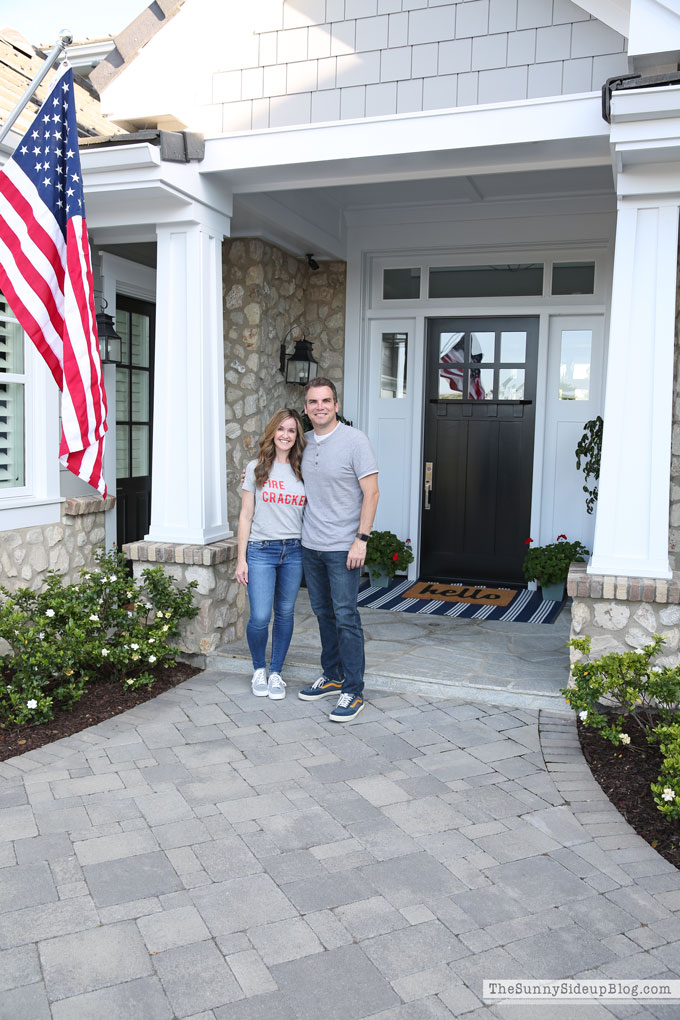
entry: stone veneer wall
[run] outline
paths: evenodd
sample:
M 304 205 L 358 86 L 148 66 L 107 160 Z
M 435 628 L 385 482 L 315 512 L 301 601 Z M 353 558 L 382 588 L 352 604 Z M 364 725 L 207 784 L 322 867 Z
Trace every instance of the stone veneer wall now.
M 241 637 L 244 631 L 243 615 L 245 604 L 245 588 L 234 580 L 236 564 L 236 539 L 229 539 L 205 545 L 189 545 L 144 541 L 127 544 L 123 548 L 125 553 L 133 562 L 134 577 L 138 579 L 145 568 L 161 564 L 165 573 L 181 584 L 198 581 L 193 600 L 199 609 L 198 615 L 182 625 L 177 645 L 184 654 L 203 664 L 205 656 L 222 645 Z
M 302 392 L 300 387 L 287 385 L 279 371 L 280 341 L 292 326 L 299 325 L 313 344 L 319 374 L 333 379 L 337 387 L 342 408 L 342 385 L 344 366 L 344 347 L 346 268 L 345 262 L 320 262 L 318 271 L 311 270 L 304 259 L 296 258 L 276 247 L 257 239 L 227 239 L 223 248 L 223 276 L 228 515 L 231 526 L 235 528 L 240 506 L 239 486 L 242 467 L 256 455 L 258 440 L 267 421 L 278 408 L 288 406 L 302 410 Z M 293 339 L 289 338 L 286 349 L 293 351 Z
M 592 654 L 597 657 L 610 652 L 623 652 L 648 644 L 653 634 L 658 633 L 666 639 L 663 652 L 656 660 L 661 665 L 674 666 L 680 664 L 680 573 L 676 572 L 671 580 L 590 575 L 586 571 L 586 563 L 573 563 L 570 569 L 566 592 L 573 597 L 571 637 L 590 636 Z M 581 654 L 572 648 L 569 654 L 572 663 L 582 658 Z
M 62 574 L 65 583 L 78 582 L 80 571 L 94 566 L 94 552 L 105 543 L 104 512 L 115 507 L 115 497 L 69 497 L 61 505 L 61 521 L 57 524 L 36 526 L 3 532 L 0 547 L 0 584 L 13 592 L 23 586 L 35 591 L 41 587 L 49 570 L 55 570 Z

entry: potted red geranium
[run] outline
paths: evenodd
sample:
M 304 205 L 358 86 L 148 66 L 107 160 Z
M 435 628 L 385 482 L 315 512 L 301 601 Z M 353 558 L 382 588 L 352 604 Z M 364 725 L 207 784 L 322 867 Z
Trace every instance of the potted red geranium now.
M 368 539 L 365 564 L 368 569 L 371 587 L 387 587 L 390 581 L 398 571 L 404 571 L 413 560 L 413 555 L 409 539 L 402 541 L 391 531 L 373 531 Z
M 570 565 L 573 561 L 583 561 L 589 550 L 579 541 L 570 542 L 565 534 L 560 534 L 555 541 L 544 546 L 532 546 L 533 539 L 528 538 L 525 543 L 528 547 L 523 563 L 523 574 L 528 581 L 535 580 L 540 584 L 544 600 L 562 601 L 564 594 L 564 589 Z

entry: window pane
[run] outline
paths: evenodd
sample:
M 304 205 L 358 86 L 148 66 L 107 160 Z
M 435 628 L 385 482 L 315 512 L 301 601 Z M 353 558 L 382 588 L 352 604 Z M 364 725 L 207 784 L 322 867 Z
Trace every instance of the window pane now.
M 0 489 L 25 486 L 24 386 L 20 383 L 0 383 Z
M 0 317 L 0 373 L 7 373 L 24 374 L 24 343 L 23 330 L 16 321 Z M 0 307 L 5 303 L 0 298 Z
M 385 269 L 383 273 L 383 300 L 412 299 L 418 299 L 420 295 L 420 279 L 421 273 L 420 268 L 408 268 L 404 269 Z
M 121 336 L 121 358 L 123 364 L 130 364 L 129 315 L 124 311 L 117 311 L 116 316 L 116 332 Z
M 526 332 L 501 332 L 501 348 L 500 361 L 503 363 L 524 363 L 526 360 Z
M 451 367 L 442 364 L 439 371 L 439 391 L 438 395 L 440 399 L 461 399 L 463 395 L 463 374 L 464 370 L 462 365 Z
M 149 367 L 149 320 L 148 316 L 134 313 L 131 315 L 132 325 L 131 352 L 131 362 L 133 366 L 145 367 Z
M 475 400 L 490 400 L 494 399 L 493 383 L 493 369 L 470 369 L 468 379 L 468 399 Z
M 131 400 L 131 420 L 138 422 L 148 422 L 150 419 L 149 404 L 149 373 L 145 371 L 140 371 L 132 370 L 131 375 L 132 379 Z
M 499 371 L 499 400 L 515 400 L 524 399 L 525 370 L 514 368 L 501 368 Z
M 131 473 L 133 477 L 145 476 L 149 474 L 149 427 L 146 425 L 134 425 L 132 428 L 132 469 Z
M 439 361 L 445 361 L 450 360 L 462 362 L 464 358 L 465 333 L 461 332 L 442 332 L 440 335 L 440 344 Z
M 130 477 L 129 444 L 129 426 L 125 425 L 117 424 L 116 429 L 116 473 L 118 481 L 122 479 Z
M 128 369 L 124 367 L 117 367 L 116 372 L 116 417 L 118 421 L 128 421 L 130 416 L 129 399 L 130 373 Z
M 380 394 L 381 398 L 402 398 L 406 396 L 407 365 L 407 333 L 386 333 L 382 335 L 381 350 L 381 387 Z
M 594 262 L 569 262 L 554 264 L 552 268 L 552 295 L 589 294 L 594 294 L 594 274 L 595 266 Z
M 562 330 L 561 337 L 561 352 L 559 394 L 559 400 L 589 400 L 592 335 L 592 330 Z
M 474 332 L 470 334 L 470 346 L 469 359 L 478 362 L 493 362 L 495 350 L 495 332 Z
M 441 298 L 504 296 L 540 296 L 543 292 L 543 264 L 519 264 L 513 265 L 471 266 L 453 267 L 434 267 L 429 270 L 429 298 Z

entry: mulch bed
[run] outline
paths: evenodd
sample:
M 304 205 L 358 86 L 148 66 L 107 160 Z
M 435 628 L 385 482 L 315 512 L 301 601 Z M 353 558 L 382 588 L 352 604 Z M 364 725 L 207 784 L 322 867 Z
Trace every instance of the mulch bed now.
M 71 710 L 58 712 L 52 721 L 31 726 L 0 728 L 0 762 L 15 756 L 76 733 L 147 701 L 172 688 L 198 673 L 200 669 L 179 661 L 175 666 L 158 671 L 153 686 L 132 691 L 123 690 L 119 681 L 107 679 L 93 684 Z
M 662 856 L 676 867 L 680 869 L 680 826 L 662 815 L 653 799 L 649 784 L 658 781 L 663 757 L 657 746 L 648 744 L 642 730 L 633 722 L 621 727 L 631 736 L 631 744 L 624 747 L 616 747 L 595 732 L 578 722 L 578 731 L 582 750 L 594 777 L 610 800 L 637 833 L 659 852 Z

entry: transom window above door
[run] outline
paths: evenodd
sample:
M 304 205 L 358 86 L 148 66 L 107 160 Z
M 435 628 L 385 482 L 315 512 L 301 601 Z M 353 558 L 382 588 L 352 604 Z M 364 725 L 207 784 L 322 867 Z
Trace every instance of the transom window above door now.
M 527 335 L 525 331 L 500 329 L 495 331 L 441 332 L 439 338 L 439 387 L 438 396 L 440 400 L 504 401 L 525 399 L 526 358 L 527 354 Z

